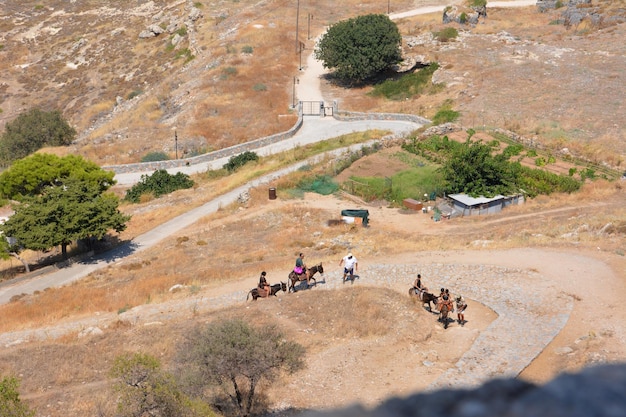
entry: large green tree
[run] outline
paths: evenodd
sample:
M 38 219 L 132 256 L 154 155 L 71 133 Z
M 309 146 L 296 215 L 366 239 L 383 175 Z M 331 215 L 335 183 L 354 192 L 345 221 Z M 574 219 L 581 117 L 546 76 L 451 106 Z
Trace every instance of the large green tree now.
M 396 24 L 383 14 L 369 14 L 339 22 L 330 26 L 318 43 L 314 51 L 315 57 L 322 62 L 325 68 L 332 69 L 337 77 L 347 82 L 358 83 L 368 79 L 402 61 L 401 50 L 401 36 Z
M 16 239 L 20 247 L 33 250 L 45 250 L 61 245 L 63 256 L 67 258 L 67 246 L 76 240 L 91 238 L 101 239 L 112 229 L 118 232 L 123 231 L 130 217 L 121 213 L 118 208 L 119 200 L 113 193 L 102 193 L 100 187 L 96 184 L 73 178 L 68 178 L 63 184 L 45 187 L 40 195 L 25 198 L 23 202 L 14 206 L 15 212 L 0 228 L 3 233 Z
M 15 160 L 20 159 L 46 146 L 65 146 L 70 144 L 76 137 L 76 130 L 70 126 L 59 111 L 53 111 L 47 112 L 36 108 L 21 114 L 14 120 L 6 124 L 5 131 L 0 138 L 0 161 L 5 164 Z
M 507 194 L 520 191 L 517 186 L 520 167 L 518 163 L 510 163 L 506 154 L 494 154 L 493 146 L 477 141 L 468 140 L 460 146 L 455 146 L 450 156 L 443 165 L 442 170 L 447 183 L 448 193 L 466 193 L 470 195 L 490 197 L 499 194 Z
M 239 319 L 233 319 L 214 323 L 196 329 L 180 349 L 180 360 L 188 386 L 198 393 L 204 392 L 206 387 L 215 387 L 228 397 L 229 402 L 220 404 L 223 411 L 229 414 L 244 416 L 249 415 L 257 401 L 257 389 L 262 382 L 270 383 L 276 380 L 282 370 L 291 373 L 304 367 L 303 355 L 305 351 L 303 347 L 295 342 L 286 340 L 284 335 L 274 326 L 256 328 Z M 219 403 L 219 394 L 212 399 Z
M 0 174 L 0 197 L 21 201 L 24 197 L 40 195 L 46 187 L 61 185 L 67 180 L 72 179 L 83 181 L 95 185 L 101 193 L 115 184 L 113 172 L 104 170 L 96 164 L 76 155 L 69 155 L 64 157 L 43 153 L 39 153 L 16 161 L 9 169 Z

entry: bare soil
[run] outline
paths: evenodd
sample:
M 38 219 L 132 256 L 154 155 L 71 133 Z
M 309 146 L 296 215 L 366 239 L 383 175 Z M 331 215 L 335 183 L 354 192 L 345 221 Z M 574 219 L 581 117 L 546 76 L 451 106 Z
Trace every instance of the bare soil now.
M 561 372 L 626 359 L 626 312 L 622 298 L 626 283 L 626 197 L 623 183 L 597 182 L 575 195 L 541 197 L 492 217 L 433 222 L 430 215 L 342 196 L 307 195 L 301 200 L 282 195 L 269 204 L 266 189 L 255 190 L 250 204 L 224 210 L 157 248 L 95 274 L 68 291 L 100 288 L 120 299 L 118 308 L 86 316 L 80 311 L 86 299 L 74 300 L 75 312 L 59 318 L 39 329 L 50 337 L 42 342 L 15 339 L 0 351 L 0 375 L 15 374 L 21 379 L 21 396 L 42 414 L 56 416 L 112 415 L 115 400 L 107 373 L 115 356 L 124 351 L 148 351 L 169 365 L 175 356 L 177 343 L 194 324 L 240 315 L 261 324 L 275 323 L 308 348 L 307 369 L 267 391 L 275 408 L 317 408 L 343 406 L 358 400 L 371 406 L 392 395 L 405 395 L 423 389 L 454 363 L 494 319 L 494 313 L 477 300 L 469 300 L 468 325 L 443 330 L 430 313 L 410 302 L 406 293 L 412 278 L 401 288 L 357 286 L 336 291 L 305 291 L 247 304 L 231 295 L 254 286 L 259 269 L 267 269 L 272 282 L 285 275 L 296 253 L 306 247 L 311 259 L 323 259 L 330 273 L 339 273 L 338 261 L 348 248 L 358 254 L 362 270 L 379 263 L 424 264 L 431 262 L 495 265 L 534 269 L 576 300 L 566 327 L 519 376 L 534 382 L 543 383 Z M 31 1 L 1 9 L 2 124 L 31 106 L 60 107 L 82 134 L 70 151 L 106 164 L 135 161 L 149 151 L 163 150 L 172 154 L 172 128 L 176 127 L 185 152 L 198 148 L 213 149 L 289 128 L 295 119 L 290 110 L 293 76 L 298 74 L 298 53 L 274 45 L 293 45 L 295 20 L 284 18 L 295 10 L 261 2 L 239 2 L 203 9 L 204 16 L 181 46 L 193 50 L 197 58 L 186 64 L 162 37 L 140 42 L 136 36 L 164 8 L 182 20 L 187 2 L 155 1 L 144 11 L 132 6 L 98 10 L 91 2 L 47 2 L 43 9 Z M 404 52 L 441 63 L 438 80 L 447 84 L 445 92 L 392 103 L 365 95 L 371 87 L 347 89 L 324 82 L 324 98 L 340 100 L 341 109 L 408 112 L 430 117 L 450 98 L 466 127 L 506 127 L 559 150 L 567 146 L 572 152 L 620 168 L 626 154 L 624 100 L 626 85 L 624 23 L 602 28 L 566 28 L 554 23 L 558 12 L 541 14 L 532 9 L 489 10 L 489 18 L 474 28 L 462 27 L 460 39 L 442 45 L 429 40 Z M 347 17 L 346 13 L 382 12 L 380 2 L 318 2 L 312 13 L 311 40 L 330 23 Z M 338 177 L 392 174 L 403 167 L 390 150 L 362 159 Z M 163 278 L 161 293 L 122 315 L 126 293 L 144 278 Z M 371 210 L 371 226 L 367 233 L 351 226 L 327 227 L 327 220 L 337 218 L 341 209 L 360 207 Z M 406 19 L 398 23 L 407 38 L 441 30 L 440 14 Z M 101 319 L 102 335 L 83 336 L 63 325 Z M 66 290 L 49 290 L 20 301 L 34 308 L 47 297 L 61 296 Z M 189 203 L 191 192 L 154 203 L 155 207 Z M 199 292 L 168 293 L 171 283 L 189 283 Z M 423 2 L 404 1 L 392 7 L 408 9 Z M 214 299 L 228 299 L 231 306 L 207 305 Z M 252 57 L 240 52 L 246 44 L 255 47 Z M 252 88 L 260 82 L 269 88 L 265 93 Z M 425 277 L 429 286 L 436 285 L 437 277 Z
M 467 325 L 444 329 L 433 314 L 413 303 L 406 293 L 414 277 L 395 287 L 379 286 L 367 282 L 368 267 L 381 263 L 418 266 L 433 263 L 464 265 L 493 265 L 534 270 L 576 300 L 566 327 L 519 376 L 537 383 L 546 382 L 561 372 L 626 359 L 626 310 L 620 300 L 626 283 L 624 190 L 613 183 L 585 193 L 590 198 L 555 196 L 551 200 L 537 199 L 495 215 L 433 222 L 429 214 L 391 207 L 382 201 L 369 204 L 349 196 L 307 194 L 301 199 L 283 198 L 268 200 L 266 190 L 254 190 L 250 204 L 224 210 L 218 218 L 204 220 L 172 241 L 86 280 L 74 288 L 106 285 L 113 293 L 146 273 L 152 275 L 172 271 L 180 283 L 193 273 L 198 290 L 162 295 L 123 314 L 99 312 L 102 335 L 82 336 L 63 327 L 87 318 L 78 314 L 46 327 L 45 332 L 58 338 L 34 343 L 15 341 L 0 353 L 0 372 L 20 375 L 24 400 L 51 416 L 78 416 L 98 410 L 111 412 L 114 402 L 107 374 L 114 357 L 124 351 L 140 351 L 158 355 L 166 366 L 172 365 L 178 343 L 195 325 L 228 317 L 241 317 L 261 326 L 275 324 L 307 348 L 306 369 L 263 390 L 275 410 L 340 407 L 359 402 L 372 407 L 390 397 L 408 395 L 425 389 L 455 363 L 497 316 L 479 300 L 468 299 Z M 291 264 L 291 254 L 305 247 L 309 263 L 323 260 L 327 278 L 341 272 L 338 262 L 348 248 L 358 256 L 361 281 L 330 292 L 321 287 L 248 303 L 241 294 L 256 285 L 256 273 L 230 272 L 233 250 L 247 264 L 258 265 L 252 270 L 267 269 L 270 282 L 280 281 Z M 397 149 L 390 148 L 360 160 L 341 175 L 391 174 L 403 166 L 392 156 Z M 336 218 L 343 208 L 367 208 L 372 215 L 369 230 L 348 225 L 328 227 L 325 221 Z M 289 229 L 286 224 L 299 224 L 304 233 L 320 233 L 313 241 L 288 239 L 299 234 L 298 229 Z M 437 288 L 437 276 L 425 277 L 427 285 Z M 610 233 L 599 231 L 611 220 L 616 227 Z M 172 258 L 158 259 L 168 252 L 177 260 L 175 267 L 169 264 Z M 206 266 L 215 265 L 223 271 L 220 276 Z M 37 303 L 38 294 L 21 302 Z

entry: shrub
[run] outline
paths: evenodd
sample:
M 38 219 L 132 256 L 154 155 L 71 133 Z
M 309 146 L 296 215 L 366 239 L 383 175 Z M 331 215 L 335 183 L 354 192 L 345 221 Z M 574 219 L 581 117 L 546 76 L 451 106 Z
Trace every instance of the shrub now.
M 460 115 L 460 112 L 444 107 L 439 110 L 434 116 L 432 121 L 433 125 L 438 125 L 442 124 L 456 121 Z
M 183 57 L 185 58 L 185 63 L 186 63 L 194 59 L 195 57 L 192 53 L 188 48 L 185 48 L 180 50 L 176 52 L 175 59 L 177 59 Z
M 463 11 L 459 17 L 459 21 L 462 25 L 463 24 L 467 22 L 467 14 L 464 12 Z
M 244 46 L 243 46 L 241 50 L 242 53 L 251 54 L 253 53 L 253 47 L 248 45 Z
M 222 167 L 230 173 L 235 171 L 246 164 L 251 161 L 258 161 L 259 159 L 258 155 L 253 152 L 247 151 L 235 156 L 231 157 L 228 162 Z
M 472 7 L 482 7 L 487 5 L 487 0 L 469 0 L 469 5 Z
M 163 152 L 157 151 L 159 152 L 151 152 L 147 154 L 141 158 L 141 162 L 151 162 L 169 160 L 169 159 L 168 155 Z
M 267 90 L 267 86 L 265 84 L 261 83 L 258 83 L 254 85 L 253 88 L 254 91 L 265 91 Z
M 127 97 L 127 100 L 131 100 L 136 97 L 144 93 L 143 92 L 142 90 L 135 90 L 131 92 L 130 92 Z
M 514 144 L 506 147 L 503 151 L 503 156 L 507 159 L 511 158 L 512 156 L 516 156 L 520 154 L 523 150 L 524 149 L 523 145 L 519 144 Z
M 135 203 L 139 202 L 143 194 L 151 194 L 156 197 L 173 192 L 179 189 L 187 189 L 193 187 L 194 183 L 186 174 L 179 172 L 174 175 L 169 174 L 165 169 L 155 171 L 151 176 L 142 175 L 141 180 L 127 191 L 123 200 Z
M 449 40 L 456 39 L 458 36 L 458 31 L 456 28 L 452 27 L 447 27 L 442 30 L 437 32 L 432 33 L 438 41 L 443 42 L 448 42 Z
M 8 417 L 30 417 L 35 415 L 35 412 L 30 410 L 25 404 L 21 402 L 18 391 L 19 387 L 19 381 L 14 377 L 3 377 L 0 381 L 0 415 Z

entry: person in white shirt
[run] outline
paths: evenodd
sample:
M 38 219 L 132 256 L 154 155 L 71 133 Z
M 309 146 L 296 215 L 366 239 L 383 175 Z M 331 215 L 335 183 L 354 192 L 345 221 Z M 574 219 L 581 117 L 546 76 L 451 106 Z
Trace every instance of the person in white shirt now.
M 354 271 L 358 272 L 358 262 L 356 258 L 352 253 L 348 253 L 348 255 L 342 258 L 338 266 L 344 266 L 344 271 L 342 280 L 345 284 L 346 277 L 349 273 L 351 280 L 354 280 Z

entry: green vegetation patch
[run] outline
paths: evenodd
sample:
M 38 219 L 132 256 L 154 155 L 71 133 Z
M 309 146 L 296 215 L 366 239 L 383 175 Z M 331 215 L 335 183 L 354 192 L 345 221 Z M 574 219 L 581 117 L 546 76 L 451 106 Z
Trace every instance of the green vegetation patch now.
M 124 200 L 134 203 L 140 202 L 141 196 L 145 194 L 150 194 L 156 197 L 167 194 L 180 189 L 187 189 L 193 187 L 194 183 L 186 174 L 179 172 L 174 175 L 169 174 L 165 169 L 155 171 L 151 176 L 142 175 L 140 181 L 127 191 Z
M 438 63 L 433 63 L 425 67 L 412 73 L 404 75 L 396 80 L 387 80 L 379 84 L 375 85 L 373 91 L 369 93 L 372 97 L 384 97 L 391 100 L 402 100 L 413 97 L 417 95 L 426 93 L 431 86 L 432 75 L 439 67 Z
M 425 194 L 431 195 L 433 192 L 438 194 L 443 190 L 444 182 L 443 176 L 437 165 L 423 165 L 404 170 L 399 172 L 390 177 L 385 178 L 379 177 L 361 177 L 353 176 L 342 184 L 342 188 L 353 195 L 357 195 L 367 201 L 380 200 L 386 200 L 394 204 L 399 205 L 404 199 L 411 198 L 419 200 Z
M 447 27 L 437 32 L 433 32 L 434 37 L 440 42 L 447 42 L 451 40 L 456 39 L 458 36 L 458 31 L 456 28 L 452 27 Z
M 446 103 L 442 105 L 435 115 L 432 120 L 433 125 L 437 125 L 454 122 L 459 118 L 460 112 L 453 110 L 450 103 Z

